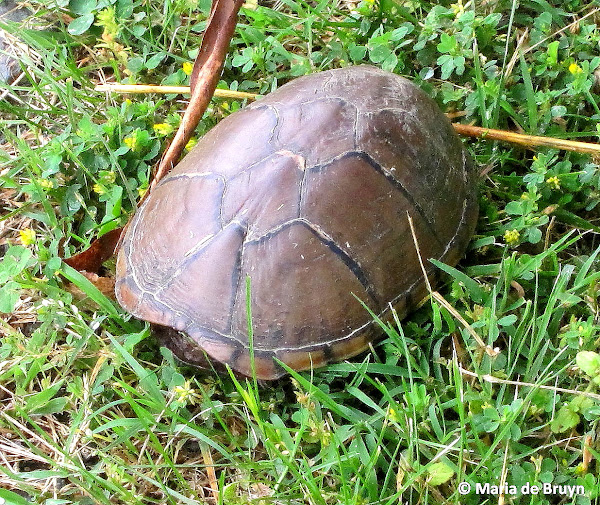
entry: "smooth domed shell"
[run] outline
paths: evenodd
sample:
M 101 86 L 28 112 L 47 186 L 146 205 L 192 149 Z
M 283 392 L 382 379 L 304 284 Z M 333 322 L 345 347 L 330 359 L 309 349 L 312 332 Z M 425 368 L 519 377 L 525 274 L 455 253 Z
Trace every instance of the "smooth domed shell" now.
M 454 266 L 463 254 L 477 222 L 476 179 L 472 164 L 453 128 L 433 100 L 408 80 L 372 67 L 363 66 L 332 70 L 299 78 L 223 120 L 160 182 L 130 222 L 118 256 L 116 294 L 122 306 L 137 317 L 181 332 L 170 332 L 169 345 L 183 361 L 200 362 L 202 352 L 244 374 L 250 375 L 246 279 L 250 277 L 254 359 L 257 377 L 271 380 L 286 373 L 273 357 L 300 371 L 360 353 L 379 332 L 363 303 L 382 318 L 389 317 L 392 304 L 401 318 L 428 293 L 409 222 L 411 218 L 422 259 L 430 278 L 436 275 L 430 257 Z

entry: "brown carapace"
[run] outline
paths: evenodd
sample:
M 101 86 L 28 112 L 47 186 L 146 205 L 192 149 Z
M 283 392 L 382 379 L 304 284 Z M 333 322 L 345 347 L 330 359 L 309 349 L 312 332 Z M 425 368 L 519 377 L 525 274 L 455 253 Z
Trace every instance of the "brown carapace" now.
M 408 80 L 366 65 L 316 73 L 295 80 L 222 121 L 158 184 L 129 224 L 118 256 L 116 294 L 122 306 L 137 317 L 162 326 L 167 344 L 182 361 L 197 365 L 205 360 L 203 353 L 245 375 L 252 375 L 249 345 L 246 279 L 250 278 L 255 376 L 261 379 L 276 379 L 286 372 L 274 358 L 298 371 L 350 357 L 364 350 L 381 332 L 361 301 L 382 319 L 389 318 L 392 305 L 402 318 L 428 293 L 409 223 L 410 216 L 427 275 L 435 281 L 435 267 L 427 260 L 432 257 L 452 266 L 462 257 L 474 230 L 478 213 L 474 167 L 450 123 L 432 99 Z

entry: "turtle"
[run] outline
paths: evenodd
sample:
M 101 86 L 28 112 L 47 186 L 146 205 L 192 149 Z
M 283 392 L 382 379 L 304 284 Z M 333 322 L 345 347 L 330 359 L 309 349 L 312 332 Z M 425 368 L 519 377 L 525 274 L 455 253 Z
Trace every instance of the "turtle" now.
M 440 276 L 430 257 L 453 266 L 461 259 L 473 234 L 478 217 L 477 186 L 474 163 L 450 123 L 433 99 L 408 79 L 371 66 L 361 65 L 324 71 L 297 78 L 222 120 L 159 182 L 128 224 L 117 258 L 115 291 L 120 305 L 136 317 L 154 323 L 163 344 L 185 363 L 201 366 L 207 358 L 228 366 L 239 374 L 270 380 L 286 375 L 286 366 L 298 372 L 355 356 L 382 333 L 375 317 L 388 321 L 395 312 L 401 319 L 417 306 Z

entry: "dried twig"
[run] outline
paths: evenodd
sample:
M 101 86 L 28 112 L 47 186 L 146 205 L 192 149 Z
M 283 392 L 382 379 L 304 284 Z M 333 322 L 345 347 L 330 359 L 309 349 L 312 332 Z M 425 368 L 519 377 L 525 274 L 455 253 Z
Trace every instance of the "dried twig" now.
M 190 94 L 190 86 L 166 86 L 156 85 L 134 84 L 104 83 L 96 86 L 95 90 L 101 92 L 127 93 L 138 94 L 154 93 L 167 94 Z M 242 99 L 255 100 L 257 95 L 253 93 L 221 89 L 215 89 L 214 96 L 219 98 Z
M 484 139 L 498 140 L 516 144 L 529 148 L 542 147 L 549 147 L 557 149 L 590 154 L 600 155 L 600 144 L 567 140 L 552 137 L 527 135 L 509 131 L 485 128 L 458 123 L 453 123 L 453 127 L 459 135 Z M 97 86 L 96 90 L 127 93 L 175 93 L 186 94 L 190 93 L 190 88 L 186 86 L 179 86 L 135 85 L 106 84 Z M 214 95 L 218 97 L 255 100 L 258 95 L 250 93 L 216 89 Z
M 208 105 L 214 93 L 220 77 L 222 68 L 236 25 L 238 12 L 244 0 L 213 0 L 211 11 L 198 56 L 195 62 L 191 77 L 191 97 L 179 127 L 172 142 L 164 153 L 149 189 L 141 200 L 142 201 L 177 162 L 184 148 L 188 142 Z M 70 258 L 66 262 L 78 270 L 85 270 L 89 272 L 97 272 L 102 262 L 107 259 L 104 253 L 111 257 L 119 246 L 119 242 L 123 234 L 125 227 L 114 230 L 109 238 L 105 235 L 94 241 L 89 249 Z
M 195 62 L 191 77 L 191 97 L 179 127 L 172 142 L 164 154 L 151 184 L 149 193 L 164 176 L 177 162 L 184 148 L 201 118 L 212 97 L 220 77 L 221 71 L 236 25 L 238 12 L 244 0 L 214 0 L 198 56 Z
M 209 447 L 205 443 L 201 443 L 201 451 L 205 466 L 207 475 L 209 480 L 210 487 L 215 503 L 219 503 L 219 498 L 220 494 L 219 485 L 215 470 L 215 465 Z
M 520 134 L 508 131 L 485 128 L 457 123 L 452 124 L 458 134 L 463 136 L 476 137 L 484 139 L 499 140 L 517 144 L 528 148 L 541 147 L 551 147 L 551 148 L 598 155 L 600 154 L 600 145 L 598 144 L 566 140 L 558 138 Z

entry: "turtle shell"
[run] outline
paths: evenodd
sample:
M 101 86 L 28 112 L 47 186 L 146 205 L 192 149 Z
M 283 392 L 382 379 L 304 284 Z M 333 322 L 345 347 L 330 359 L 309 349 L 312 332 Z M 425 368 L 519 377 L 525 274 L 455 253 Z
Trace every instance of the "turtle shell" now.
M 365 349 L 380 332 L 367 308 L 383 319 L 390 318 L 392 306 L 402 318 L 428 293 L 423 268 L 434 282 L 435 270 L 429 257 L 453 265 L 461 258 L 473 233 L 478 213 L 473 165 L 451 125 L 434 101 L 408 80 L 366 65 L 317 73 L 296 79 L 225 119 L 203 137 L 188 155 L 159 183 L 129 223 L 118 257 L 116 294 L 120 304 L 134 316 L 168 328 L 166 343 L 180 359 L 196 365 L 204 360 L 204 353 L 243 374 L 251 375 L 251 346 L 257 378 L 274 379 L 286 373 L 277 360 L 298 371 L 353 356 Z M 252 347 L 249 339 L 248 306 L 251 310 Z M 412 223 L 423 266 L 420 262 L 409 219 Z

